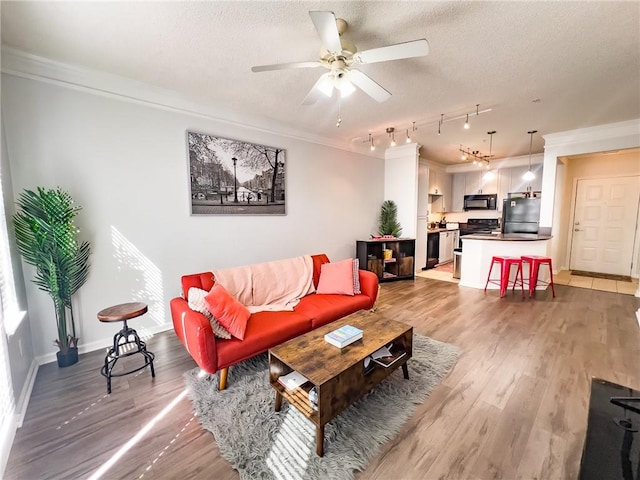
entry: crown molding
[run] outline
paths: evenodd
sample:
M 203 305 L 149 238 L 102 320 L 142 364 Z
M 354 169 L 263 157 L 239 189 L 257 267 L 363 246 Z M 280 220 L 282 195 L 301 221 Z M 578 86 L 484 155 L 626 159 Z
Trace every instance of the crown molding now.
M 545 141 L 545 150 L 565 145 L 572 144 L 605 140 L 622 137 L 637 137 L 640 145 L 640 118 L 632 120 L 590 127 L 568 131 L 542 135 Z
M 1 70 L 3 74 L 29 79 L 119 100 L 148 106 L 178 113 L 191 115 L 234 126 L 338 149 L 365 156 L 380 157 L 355 150 L 350 143 L 338 141 L 299 130 L 272 119 L 242 112 L 224 106 L 187 97 L 175 91 L 159 87 L 146 83 L 99 71 L 52 60 L 3 45 L 1 51 Z

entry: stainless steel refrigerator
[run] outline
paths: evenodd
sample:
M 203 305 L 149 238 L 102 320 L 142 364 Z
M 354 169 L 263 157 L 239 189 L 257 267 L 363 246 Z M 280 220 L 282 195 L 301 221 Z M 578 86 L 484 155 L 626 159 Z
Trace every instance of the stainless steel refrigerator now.
M 528 233 L 537 234 L 539 226 L 540 210 L 541 198 L 507 198 L 503 200 L 502 225 L 502 233 Z

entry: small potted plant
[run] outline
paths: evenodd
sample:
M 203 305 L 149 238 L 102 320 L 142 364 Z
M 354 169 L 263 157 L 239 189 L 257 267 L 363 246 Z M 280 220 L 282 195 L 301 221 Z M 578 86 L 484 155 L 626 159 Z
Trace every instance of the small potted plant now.
M 19 251 L 26 263 L 35 267 L 36 271 L 33 281 L 40 289 L 48 293 L 53 300 L 58 334 L 55 343 L 58 347 L 57 358 L 59 367 L 65 367 L 78 362 L 77 339 L 71 298 L 87 279 L 89 271 L 90 246 L 88 242 L 79 243 L 77 239 L 78 230 L 73 221 L 81 208 L 75 205 L 70 195 L 58 188 L 48 190 L 38 186 L 37 191 L 24 190 L 17 201 L 18 211 L 13 217 L 16 241 Z
M 397 219 L 397 206 L 393 200 L 387 200 L 382 203 L 379 219 L 379 224 L 378 233 L 381 235 L 390 235 L 397 238 L 401 235 L 402 231 L 401 225 Z

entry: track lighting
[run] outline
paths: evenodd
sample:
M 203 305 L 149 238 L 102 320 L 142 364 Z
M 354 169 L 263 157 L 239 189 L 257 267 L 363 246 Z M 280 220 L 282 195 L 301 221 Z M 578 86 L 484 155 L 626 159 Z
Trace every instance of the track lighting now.
M 395 131 L 394 127 L 388 127 L 386 130 L 387 133 L 391 139 L 390 146 L 396 146 L 395 135 Z
M 470 127 L 468 117 L 468 113 L 466 116 L 466 120 L 464 125 L 464 129 L 469 129 Z
M 405 125 L 398 127 L 399 132 L 403 127 L 406 131 L 406 144 L 416 140 L 410 132 L 414 132 L 421 126 L 437 126 L 436 135 L 441 135 L 444 124 L 448 122 L 465 119 L 465 128 L 470 128 L 469 117 L 473 115 L 479 116 L 481 114 L 491 112 L 491 108 L 480 110 L 478 104 L 476 104 L 476 109 L 459 115 L 445 118 L 445 113 L 441 113 L 439 120 L 425 121 L 413 121 L 408 129 Z M 367 143 L 370 147 L 371 141 L 369 135 L 373 138 L 380 136 L 386 133 L 390 139 L 390 145 L 395 147 L 396 143 L 394 132 L 396 127 L 390 127 L 383 130 L 373 131 L 369 134 L 365 137 L 358 137 L 351 140 L 354 142 Z M 354 88 L 348 77 L 341 78 L 340 81 L 334 84 L 335 79 L 332 75 L 327 81 L 330 85 L 331 89 L 335 86 L 341 92 L 340 99 L 342 96 L 342 89 Z M 331 95 L 331 90 L 329 90 L 329 95 Z M 344 87 L 341 85 L 344 81 Z
M 532 171 L 531 161 L 532 149 L 532 144 L 533 134 L 537 133 L 537 130 L 533 130 L 528 132 L 527 132 L 530 136 L 530 145 L 529 162 L 529 166 L 528 170 L 522 177 L 525 181 L 529 181 L 529 182 L 534 179 L 535 179 L 535 175 Z

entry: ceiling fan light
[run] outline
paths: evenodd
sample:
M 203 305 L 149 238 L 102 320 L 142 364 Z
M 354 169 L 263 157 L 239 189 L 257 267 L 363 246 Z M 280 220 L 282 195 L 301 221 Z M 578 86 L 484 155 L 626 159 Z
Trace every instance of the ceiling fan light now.
M 332 96 L 334 84 L 333 79 L 330 74 L 331 73 L 327 73 L 322 76 L 321 80 L 318 84 L 317 87 L 322 93 L 328 97 Z
M 356 88 L 350 81 L 346 80 L 341 80 L 337 82 L 336 87 L 340 92 L 341 98 L 345 98 L 351 95 L 356 89 Z

